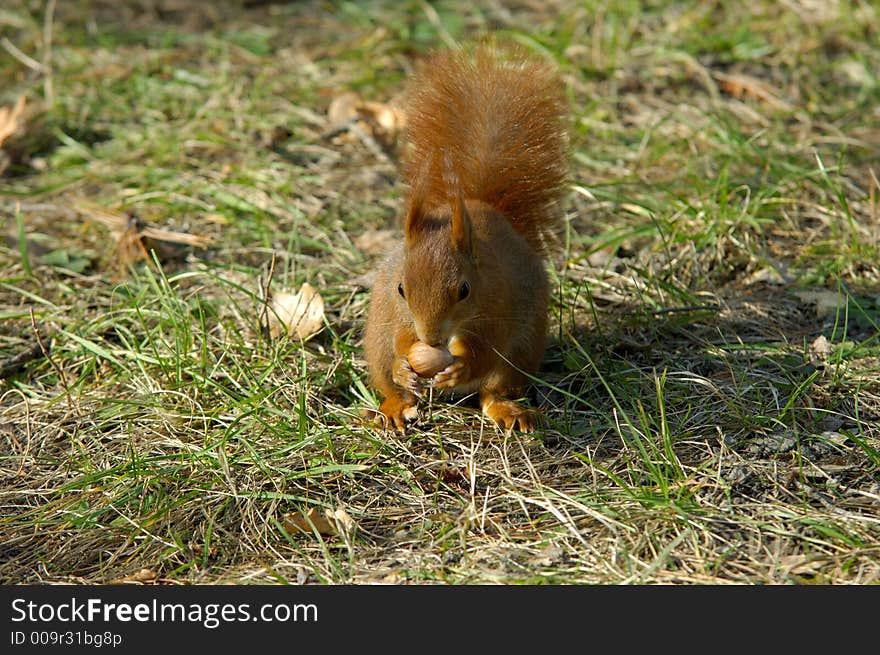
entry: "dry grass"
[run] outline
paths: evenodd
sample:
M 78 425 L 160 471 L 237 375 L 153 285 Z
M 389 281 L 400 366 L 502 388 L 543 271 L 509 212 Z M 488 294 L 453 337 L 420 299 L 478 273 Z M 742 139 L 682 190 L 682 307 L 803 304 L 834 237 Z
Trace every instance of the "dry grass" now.
M 648 3 L 486 3 L 254 3 L 245 8 L 168 0 L 59 4 L 48 22 L 40 2 L 14 2 L 0 13 L 0 107 L 27 96 L 22 126 L 0 151 L 0 214 L 5 224 L 0 266 L 0 582 L 105 582 L 125 579 L 165 583 L 877 583 L 880 578 L 880 79 L 879 15 L 869 2 Z M 546 362 L 530 394 L 551 421 L 537 436 L 503 436 L 470 405 L 431 404 L 429 417 L 404 437 L 359 425 L 358 411 L 376 401 L 367 387 L 360 345 L 371 273 L 399 210 L 395 146 L 371 121 L 330 126 L 326 109 L 347 90 L 380 104 L 392 101 L 415 58 L 431 46 L 502 31 L 557 62 L 567 79 L 572 105 L 572 183 L 566 244 L 554 260 L 553 327 Z M 261 326 L 265 290 L 295 290 L 305 281 L 319 289 L 326 303 L 326 326 L 310 341 L 268 338 Z M 314 507 L 332 514 L 321 531 L 299 535 L 290 520 Z

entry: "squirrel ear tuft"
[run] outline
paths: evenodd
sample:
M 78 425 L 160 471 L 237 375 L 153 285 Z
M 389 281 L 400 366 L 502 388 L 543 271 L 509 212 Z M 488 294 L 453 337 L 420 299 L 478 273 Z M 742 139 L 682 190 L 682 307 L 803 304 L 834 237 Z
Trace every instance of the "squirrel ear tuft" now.
M 472 230 L 471 219 L 465 204 L 464 197 L 460 189 L 457 196 L 453 203 L 453 207 L 451 223 L 451 237 L 453 245 L 461 252 L 472 253 Z
M 406 216 L 404 220 L 404 234 L 407 248 L 411 247 L 415 241 L 423 221 L 424 215 L 423 203 L 421 197 L 415 196 L 411 196 Z
M 415 242 L 418 235 L 423 226 L 426 214 L 425 207 L 426 192 L 428 188 L 430 175 L 435 156 L 431 156 L 422 161 L 418 168 L 418 172 L 411 181 L 411 185 L 406 216 L 404 220 L 404 232 L 406 247 L 410 248 Z

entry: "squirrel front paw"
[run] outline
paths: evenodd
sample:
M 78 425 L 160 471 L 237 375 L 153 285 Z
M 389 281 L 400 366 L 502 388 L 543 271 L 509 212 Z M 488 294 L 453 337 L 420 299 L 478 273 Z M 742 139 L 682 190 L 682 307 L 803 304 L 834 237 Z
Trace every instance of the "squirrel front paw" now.
M 384 429 L 392 429 L 404 432 L 408 423 L 418 419 L 418 412 L 417 405 L 410 399 L 398 396 L 392 396 L 385 399 L 381 404 L 378 410 L 367 409 L 362 412 L 362 417 L 369 420 L 377 427 Z
M 466 383 L 469 379 L 470 368 L 466 361 L 457 357 L 454 362 L 438 373 L 432 379 L 432 385 L 436 388 L 447 388 L 451 389 Z
M 424 382 L 414 370 L 406 357 L 398 357 L 395 361 L 392 370 L 392 381 L 398 386 L 418 396 L 422 395 Z

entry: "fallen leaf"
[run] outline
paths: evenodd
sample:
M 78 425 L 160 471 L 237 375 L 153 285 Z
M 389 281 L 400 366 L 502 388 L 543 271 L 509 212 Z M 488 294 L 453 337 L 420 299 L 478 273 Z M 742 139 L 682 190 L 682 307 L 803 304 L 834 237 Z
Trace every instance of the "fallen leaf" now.
M 158 574 L 151 569 L 147 568 L 142 568 L 142 569 L 130 577 L 133 581 L 142 582 L 150 582 L 154 581 L 158 578 Z
M 802 303 L 815 305 L 816 317 L 823 318 L 835 315 L 837 312 L 846 307 L 846 298 L 840 292 L 821 289 L 816 290 L 810 290 L 796 291 L 794 294 Z
M 149 251 L 154 251 L 161 262 L 179 261 L 186 255 L 187 247 L 205 248 L 213 241 L 210 237 L 174 231 L 153 227 L 130 212 L 125 214 L 111 211 L 83 200 L 75 200 L 72 207 L 80 216 L 99 222 L 110 230 L 116 239 L 115 249 L 108 261 L 116 270 L 116 276 L 123 277 L 129 265 L 139 261 L 154 263 Z
M 356 524 L 349 514 L 340 506 L 335 509 L 329 516 L 335 524 L 337 531 L 346 535 L 351 535 L 356 528 Z
M 82 200 L 75 200 L 73 206 L 79 214 L 96 221 L 106 226 L 118 237 L 135 227 L 141 236 L 149 239 L 201 248 L 205 248 L 213 242 L 210 237 L 168 230 L 149 226 L 146 222 L 131 215 L 116 213 Z
M 328 135 L 334 135 L 344 131 L 351 125 L 357 125 L 360 129 L 369 133 L 376 139 L 387 145 L 392 144 L 403 129 L 406 121 L 405 113 L 399 105 L 393 102 L 389 103 L 362 100 L 356 93 L 350 91 L 341 94 L 332 100 L 327 111 Z
M 767 266 L 757 269 L 755 272 L 748 276 L 744 283 L 746 285 L 751 285 L 759 283 L 762 283 L 774 285 L 780 285 L 785 283 L 785 279 L 776 268 Z
M 823 363 L 827 361 L 833 350 L 833 347 L 824 335 L 819 335 L 810 345 L 808 349 L 812 361 L 816 363 Z
M 405 114 L 402 109 L 394 105 L 376 102 L 367 101 L 359 104 L 358 109 L 362 117 L 372 120 L 380 128 L 390 135 L 394 135 L 401 131 L 405 123 Z
M 281 522 L 284 530 L 291 534 L 313 534 L 316 530 L 320 535 L 331 536 L 337 534 L 336 526 L 330 521 L 320 509 L 316 507 L 312 507 L 305 513 L 301 511 L 291 512 L 283 515 Z
M 267 315 L 269 333 L 272 338 L 276 338 L 286 333 L 304 340 L 314 335 L 324 326 L 324 303 L 323 299 L 316 289 L 305 282 L 296 294 L 285 292 L 273 293 L 270 302 L 270 310 Z
M 153 583 L 158 579 L 158 575 L 154 570 L 147 568 L 144 568 L 133 574 L 112 580 L 110 584 L 138 583 L 143 584 Z
M 6 107 L 0 107 L 0 147 L 13 134 L 17 131 L 20 126 L 19 120 L 24 112 L 25 104 L 25 96 L 20 96 L 12 108 Z
M 353 92 L 346 92 L 333 99 L 328 107 L 327 115 L 329 124 L 331 128 L 340 126 L 357 117 L 358 115 L 358 106 L 361 102 L 359 96 Z

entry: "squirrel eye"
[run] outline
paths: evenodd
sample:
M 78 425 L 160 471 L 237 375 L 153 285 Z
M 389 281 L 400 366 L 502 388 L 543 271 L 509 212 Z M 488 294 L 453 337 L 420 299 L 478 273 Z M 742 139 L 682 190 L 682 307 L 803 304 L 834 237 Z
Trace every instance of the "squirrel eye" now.
M 461 301 L 468 297 L 470 292 L 470 285 L 467 281 L 463 281 L 459 289 L 459 301 Z
M 400 296 L 405 299 L 405 295 L 404 290 L 402 283 L 399 283 L 397 289 Z

